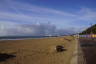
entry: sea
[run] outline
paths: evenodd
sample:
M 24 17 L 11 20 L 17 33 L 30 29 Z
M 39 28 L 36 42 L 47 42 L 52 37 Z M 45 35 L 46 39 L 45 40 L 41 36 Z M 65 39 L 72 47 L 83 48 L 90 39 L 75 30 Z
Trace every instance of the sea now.
M 26 39 L 30 39 L 33 38 L 31 39 L 36 38 L 45 38 L 54 37 L 58 37 L 56 36 L 2 36 L 1 38 L 0 36 L 0 40 L 19 40 Z

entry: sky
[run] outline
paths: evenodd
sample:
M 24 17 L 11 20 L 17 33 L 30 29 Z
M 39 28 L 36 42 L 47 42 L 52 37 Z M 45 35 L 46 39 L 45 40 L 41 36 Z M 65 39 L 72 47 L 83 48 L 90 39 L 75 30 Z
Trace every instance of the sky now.
M 16 34 L 20 35 L 22 34 L 31 35 L 29 34 L 33 35 L 37 35 L 42 33 L 44 36 L 46 33 L 47 32 L 47 34 L 53 34 L 55 32 L 59 32 L 61 35 L 61 33 L 70 32 L 79 32 L 86 29 L 87 28 L 93 24 L 96 24 L 96 0 L 0 0 L 0 34 L 1 34 L 0 36 L 11 35 L 18 35 Z M 40 33 L 35 33 L 38 31 Z M 51 31 L 53 32 L 48 32 L 49 31 Z M 45 27 L 47 28 L 42 28 Z M 51 29 L 52 27 L 53 29 Z M 51 30 L 55 30 L 53 31 Z M 50 27 L 50 30 L 49 29 Z M 46 29 L 48 30 L 45 30 Z

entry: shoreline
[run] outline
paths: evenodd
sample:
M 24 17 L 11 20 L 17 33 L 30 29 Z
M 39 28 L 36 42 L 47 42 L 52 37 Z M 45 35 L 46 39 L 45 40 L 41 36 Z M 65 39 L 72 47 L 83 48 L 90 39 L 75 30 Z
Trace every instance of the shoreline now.
M 58 38 L 67 37 L 69 36 L 51 36 L 53 37 L 49 36 L 51 37 L 37 37 L 33 38 L 35 37 L 30 38 L 32 37 L 28 38 L 27 37 L 25 38 L 12 38 L 6 39 L 8 38 L 4 39 L 0 39 L 0 41 L 7 40 L 26 40 L 37 39 L 41 39 L 54 38 Z

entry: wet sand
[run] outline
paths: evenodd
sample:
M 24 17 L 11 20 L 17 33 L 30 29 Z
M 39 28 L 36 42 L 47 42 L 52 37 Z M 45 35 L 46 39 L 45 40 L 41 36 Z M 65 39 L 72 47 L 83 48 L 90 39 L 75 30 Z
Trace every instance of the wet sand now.
M 86 59 L 86 63 L 89 64 L 96 64 L 96 40 L 95 39 L 93 40 L 89 38 L 84 38 L 86 39 L 81 39 L 79 40 L 81 45 L 81 47 L 83 51 L 84 55 Z

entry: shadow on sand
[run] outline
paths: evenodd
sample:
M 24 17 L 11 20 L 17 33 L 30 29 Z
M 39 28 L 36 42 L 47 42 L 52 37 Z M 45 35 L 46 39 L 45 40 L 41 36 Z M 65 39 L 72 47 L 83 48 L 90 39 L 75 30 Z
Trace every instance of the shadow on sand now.
M 15 55 L 3 53 L 0 53 L 0 62 L 5 61 L 8 59 L 16 57 Z

